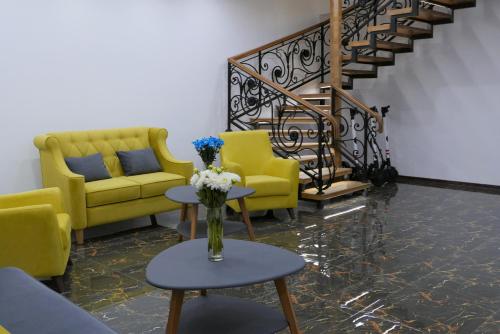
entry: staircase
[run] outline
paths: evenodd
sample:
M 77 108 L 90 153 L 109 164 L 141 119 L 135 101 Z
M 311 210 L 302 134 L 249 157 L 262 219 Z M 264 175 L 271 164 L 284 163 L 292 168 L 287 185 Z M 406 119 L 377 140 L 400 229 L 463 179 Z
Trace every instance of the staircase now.
M 330 79 L 330 21 L 326 21 L 266 45 L 228 59 L 228 106 L 227 131 L 239 130 L 266 129 L 269 133 L 276 154 L 284 158 L 297 160 L 301 163 L 300 184 L 300 195 L 302 199 L 320 202 L 333 198 L 367 189 L 370 185 L 362 175 L 367 175 L 370 160 L 382 154 L 377 142 L 377 134 L 383 131 L 383 118 L 375 109 L 369 107 L 348 93 L 357 79 L 377 78 L 379 67 L 396 65 L 395 54 L 413 52 L 415 40 L 433 37 L 434 25 L 454 23 L 454 10 L 476 6 L 476 0 L 345 0 L 343 14 L 342 47 L 337 51 L 342 53 L 342 87 L 331 86 Z M 356 169 L 355 178 L 351 166 Z

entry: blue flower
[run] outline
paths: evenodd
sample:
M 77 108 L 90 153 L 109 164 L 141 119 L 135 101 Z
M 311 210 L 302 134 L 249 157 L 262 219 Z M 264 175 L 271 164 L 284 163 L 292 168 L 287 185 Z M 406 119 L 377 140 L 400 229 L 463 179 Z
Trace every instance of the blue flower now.
M 210 136 L 211 137 L 203 137 L 193 141 L 195 148 L 198 152 L 203 150 L 210 149 L 215 151 L 218 152 L 222 146 L 223 146 L 224 142 L 222 139 Z
M 219 153 L 221 147 L 223 146 L 224 142 L 222 139 L 210 136 L 211 137 L 203 137 L 193 141 L 193 145 L 194 145 L 202 160 L 207 167 L 215 161 L 217 153 Z

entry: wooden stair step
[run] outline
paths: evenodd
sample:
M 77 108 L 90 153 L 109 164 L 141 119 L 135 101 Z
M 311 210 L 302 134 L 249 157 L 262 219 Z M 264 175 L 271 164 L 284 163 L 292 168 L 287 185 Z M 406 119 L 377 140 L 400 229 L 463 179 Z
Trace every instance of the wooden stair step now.
M 386 57 L 366 55 L 359 55 L 358 54 L 356 63 L 367 64 L 371 64 L 375 65 L 380 66 L 394 65 L 394 58 L 392 57 Z M 352 61 L 352 55 L 348 55 L 343 57 L 344 61 Z
M 283 121 L 285 123 L 311 124 L 315 124 L 317 123 L 313 118 L 309 117 L 290 117 Z M 251 123 L 265 125 L 271 125 L 279 122 L 279 118 L 277 117 L 272 118 L 268 117 L 260 117 L 262 118 L 258 118 L 251 120 Z
M 343 83 L 342 81 L 342 88 L 345 89 L 349 90 L 352 89 L 352 83 L 348 81 L 344 81 Z M 320 83 L 318 86 L 319 89 L 331 89 L 331 84 L 329 83 Z
M 331 94 L 327 93 L 316 93 L 314 94 L 303 94 L 299 95 L 302 99 L 307 100 L 330 100 L 331 98 Z
M 274 141 L 274 148 L 277 149 L 284 151 L 294 151 L 298 149 L 312 149 L 320 147 L 318 146 L 320 145 L 316 142 L 307 142 L 299 143 L 295 145 L 286 146 L 286 141 L 285 143 L 278 146 Z M 294 142 L 290 142 L 291 145 Z
M 380 41 L 380 40 L 376 42 L 376 48 L 382 50 L 391 51 L 395 53 L 412 52 L 413 48 L 411 44 L 403 43 L 388 41 Z
M 304 112 L 309 111 L 311 110 L 303 107 L 296 106 L 286 105 L 280 110 L 283 112 Z M 323 111 L 330 111 L 331 109 L 331 105 L 314 105 Z
M 377 76 L 377 70 L 368 70 L 348 69 L 343 69 L 342 72 L 343 75 L 349 76 L 353 78 L 376 78 Z
M 378 49 L 386 51 L 390 51 L 395 53 L 412 52 L 413 50 L 412 45 L 410 44 L 397 42 L 377 40 L 376 43 L 376 49 Z M 349 45 L 354 48 L 372 48 L 369 40 L 362 40 L 358 41 L 352 41 Z
M 299 157 L 289 157 L 289 159 L 293 159 L 297 160 L 302 163 L 305 163 L 318 160 L 318 156 L 315 154 L 312 154 L 308 155 L 302 155 Z M 332 148 L 332 151 L 329 155 L 328 152 L 324 152 L 326 157 L 329 161 L 333 159 L 334 153 Z
M 392 16 L 404 17 L 405 19 L 409 19 L 417 21 L 420 21 L 432 24 L 444 24 L 453 22 L 453 15 L 451 14 L 426 8 L 420 7 L 417 16 L 413 14 L 413 7 L 406 7 L 399 9 L 392 9 L 387 12 L 387 15 Z
M 425 0 L 428 2 L 443 6 L 445 6 L 452 9 L 458 9 L 474 7 L 476 6 L 476 0 Z
M 409 38 L 414 39 L 433 38 L 433 32 L 432 28 L 428 29 L 398 24 L 395 32 L 391 32 L 391 24 L 381 24 L 379 25 L 373 25 L 368 27 L 368 32 L 377 33 L 382 33 L 394 36 Z
M 335 169 L 335 177 L 343 177 L 352 174 L 352 169 L 350 168 L 344 168 L 340 167 Z M 307 174 L 304 172 L 300 172 L 299 177 L 299 183 L 302 184 L 308 184 L 312 182 L 312 178 Z M 323 180 L 328 180 L 330 177 L 330 169 L 326 167 L 322 169 Z M 319 173 L 319 169 L 313 169 L 315 170 L 311 170 L 311 173 L 317 174 Z
M 319 201 L 327 200 L 344 195 L 364 190 L 370 187 L 370 184 L 357 181 L 338 181 L 340 182 L 335 182 L 327 189 L 323 191 L 323 194 L 318 194 L 317 188 L 312 188 L 304 190 L 301 194 L 301 198 Z

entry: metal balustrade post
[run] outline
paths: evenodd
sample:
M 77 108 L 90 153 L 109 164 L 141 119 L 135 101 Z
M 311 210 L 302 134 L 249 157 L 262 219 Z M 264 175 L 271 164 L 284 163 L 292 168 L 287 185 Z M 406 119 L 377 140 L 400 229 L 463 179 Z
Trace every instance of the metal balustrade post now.
M 365 173 L 368 171 L 368 149 L 369 129 L 369 118 L 370 118 L 369 114 L 364 113 L 366 114 L 363 114 L 364 130 L 364 148 L 365 152 L 363 162 L 363 166 Z
M 324 144 L 324 140 L 323 136 L 324 130 L 324 123 L 323 119 L 319 116 L 318 117 L 318 161 L 317 165 L 318 171 L 318 177 L 317 184 L 318 194 L 323 194 L 323 170 Z
M 259 51 L 258 54 L 258 72 L 261 76 L 262 72 L 262 51 Z M 259 105 L 263 104 L 262 103 L 262 83 L 263 82 L 259 81 Z
M 322 25 L 320 30 L 321 36 L 321 46 L 320 50 L 321 54 L 321 80 L 322 84 L 324 82 L 325 70 L 326 59 L 325 58 L 325 46 L 326 40 L 324 25 Z
M 227 102 L 228 109 L 227 114 L 227 125 L 226 132 L 232 131 L 231 130 L 231 97 L 232 93 L 231 88 L 232 65 L 228 62 L 228 83 L 227 81 L 228 86 L 227 97 L 228 101 Z

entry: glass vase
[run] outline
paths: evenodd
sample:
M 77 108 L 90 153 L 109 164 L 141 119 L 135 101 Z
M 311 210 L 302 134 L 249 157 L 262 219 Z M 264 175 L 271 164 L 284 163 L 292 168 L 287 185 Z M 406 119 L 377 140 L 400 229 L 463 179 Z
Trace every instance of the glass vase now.
M 208 258 L 210 261 L 217 262 L 223 260 L 223 222 L 222 207 L 217 207 L 213 208 L 207 208 L 207 222 L 208 254 Z

